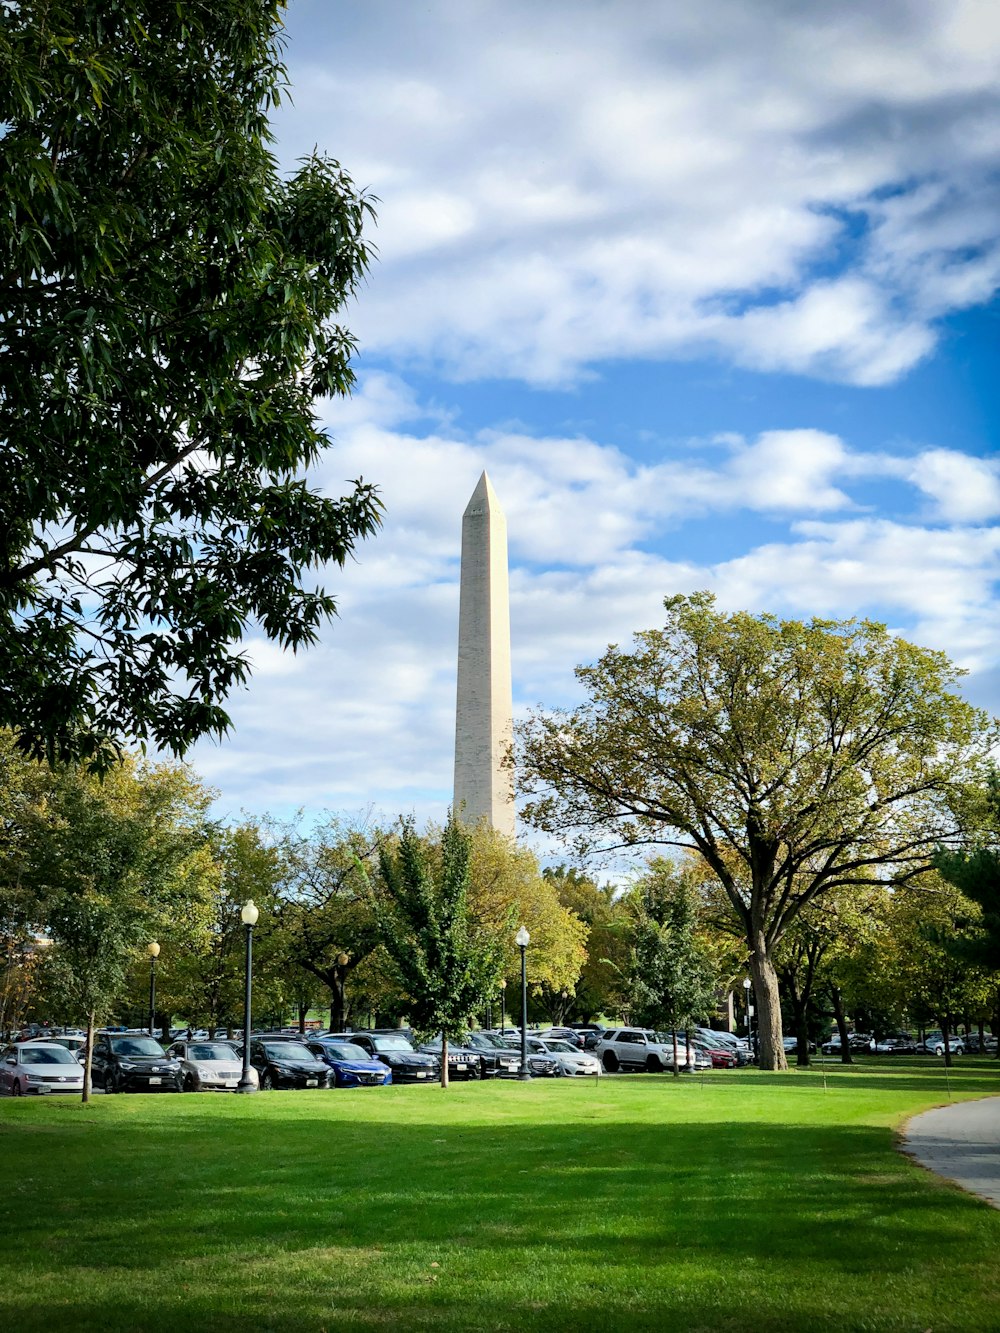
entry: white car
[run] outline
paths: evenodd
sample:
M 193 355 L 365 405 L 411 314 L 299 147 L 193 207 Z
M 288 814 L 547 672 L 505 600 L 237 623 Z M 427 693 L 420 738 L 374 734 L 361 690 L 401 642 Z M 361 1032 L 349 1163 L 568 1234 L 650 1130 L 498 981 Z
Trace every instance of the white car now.
M 24 1095 L 42 1095 L 54 1093 L 82 1093 L 84 1076 L 84 1071 L 78 1059 L 63 1046 L 52 1040 L 17 1043 L 5 1049 L 0 1056 L 0 1092 L 17 1097 Z
M 169 1049 L 170 1056 L 180 1061 L 182 1066 L 184 1091 L 223 1090 L 235 1090 L 242 1075 L 242 1061 L 232 1045 L 225 1042 L 197 1039 L 189 1041 L 177 1041 Z M 258 1072 L 251 1065 L 250 1076 L 254 1086 L 258 1085 Z
M 604 1071 L 599 1059 L 576 1048 L 569 1042 L 559 1039 L 528 1038 L 528 1049 L 539 1054 L 548 1054 L 557 1062 L 559 1076 L 600 1076 Z

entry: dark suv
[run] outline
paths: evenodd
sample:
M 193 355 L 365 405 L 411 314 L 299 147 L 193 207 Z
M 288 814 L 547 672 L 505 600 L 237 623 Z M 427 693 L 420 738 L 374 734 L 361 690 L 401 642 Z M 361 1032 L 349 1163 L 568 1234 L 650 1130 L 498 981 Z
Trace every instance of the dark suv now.
M 150 1036 L 101 1032 L 96 1035 L 92 1058 L 92 1073 L 94 1082 L 109 1094 L 130 1091 L 182 1091 L 182 1068 L 180 1062 L 167 1055 L 160 1044 Z

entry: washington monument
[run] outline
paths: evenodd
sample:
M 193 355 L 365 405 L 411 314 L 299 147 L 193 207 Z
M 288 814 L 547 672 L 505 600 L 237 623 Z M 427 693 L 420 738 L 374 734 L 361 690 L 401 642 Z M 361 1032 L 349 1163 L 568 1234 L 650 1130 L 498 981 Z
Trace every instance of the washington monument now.
M 513 838 L 515 827 L 513 774 L 506 761 L 512 738 L 512 704 L 507 539 L 505 518 L 487 475 L 484 471 L 465 511 L 462 526 L 454 794 L 454 816 L 469 825 L 485 818 L 492 827 Z

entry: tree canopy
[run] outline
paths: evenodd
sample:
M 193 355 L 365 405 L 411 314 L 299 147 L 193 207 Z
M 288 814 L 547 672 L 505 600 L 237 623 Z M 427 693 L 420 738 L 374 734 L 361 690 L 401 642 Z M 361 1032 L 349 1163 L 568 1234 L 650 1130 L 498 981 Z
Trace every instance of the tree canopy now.
M 901 883 L 926 869 L 936 845 L 950 843 L 959 831 L 955 798 L 985 760 L 993 734 L 985 717 L 956 693 L 957 670 L 944 654 L 917 647 L 869 621 L 782 621 L 767 615 L 719 612 L 709 593 L 667 599 L 665 627 L 637 634 L 631 651 L 612 645 L 597 664 L 576 670 L 588 698 L 575 710 L 536 714 L 520 732 L 522 786 L 529 796 L 525 819 L 547 832 L 575 836 L 580 849 L 660 843 L 693 847 L 718 878 L 744 931 L 760 1021 L 761 1059 L 773 1067 L 784 1067 L 773 951 L 803 908 L 828 890 L 866 886 L 879 877 Z
M 313 154 L 284 180 L 269 149 L 268 116 L 285 88 L 279 49 L 283 0 L 22 0 L 0 6 L 0 172 L 5 186 L 0 238 L 0 726 L 11 726 L 28 754 L 107 766 L 129 739 L 181 753 L 197 737 L 226 730 L 225 698 L 251 670 L 241 641 L 250 628 L 292 649 L 311 643 L 335 607 L 333 596 L 306 580 L 313 566 L 340 565 L 379 522 L 380 505 L 372 486 L 357 480 L 341 499 L 311 487 L 305 472 L 329 444 L 313 411 L 317 398 L 350 390 L 352 338 L 334 319 L 365 273 L 371 255 L 361 232 L 373 204 L 335 161 Z

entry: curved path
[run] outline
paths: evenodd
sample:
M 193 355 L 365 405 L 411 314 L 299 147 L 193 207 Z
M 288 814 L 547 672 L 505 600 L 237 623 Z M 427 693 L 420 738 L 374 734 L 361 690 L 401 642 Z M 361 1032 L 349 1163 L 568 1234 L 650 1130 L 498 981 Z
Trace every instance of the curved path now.
M 904 1126 L 901 1147 L 903 1151 L 930 1170 L 1000 1208 L 1000 1097 L 989 1098 L 952 1104 L 918 1114 Z

